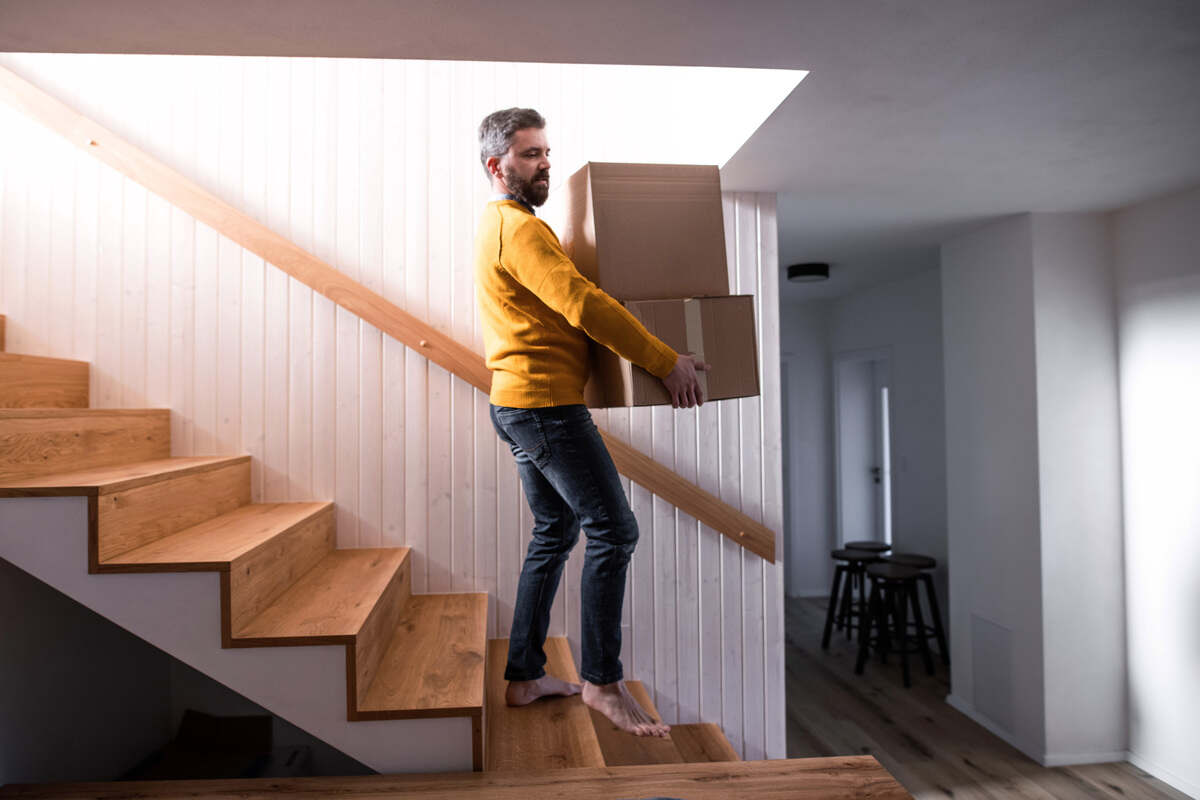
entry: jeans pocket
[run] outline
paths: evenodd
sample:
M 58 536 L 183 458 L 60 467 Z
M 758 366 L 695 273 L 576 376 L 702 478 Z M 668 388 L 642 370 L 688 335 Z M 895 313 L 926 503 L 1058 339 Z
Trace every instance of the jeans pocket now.
M 550 444 L 542 421 L 536 410 L 501 407 L 495 407 L 494 418 L 512 442 L 516 444 L 530 459 L 540 469 L 549 463 L 551 456 Z

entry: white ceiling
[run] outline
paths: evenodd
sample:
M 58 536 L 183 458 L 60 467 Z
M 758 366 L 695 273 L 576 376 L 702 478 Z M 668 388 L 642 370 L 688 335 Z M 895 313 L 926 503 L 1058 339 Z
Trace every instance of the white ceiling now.
M 109 0 L 0 0 L 0 51 L 130 52 L 338 56 L 794 68 L 812 72 L 723 169 L 725 188 L 780 191 L 780 264 L 816 260 L 832 261 L 835 276 L 826 284 L 786 286 L 784 298 L 828 297 L 936 264 L 937 245 L 945 238 L 990 218 L 1025 211 L 1104 210 L 1200 182 L 1200 3 L 1193 0 L 647 0 L 609 0 L 587 3 L 547 0 Z

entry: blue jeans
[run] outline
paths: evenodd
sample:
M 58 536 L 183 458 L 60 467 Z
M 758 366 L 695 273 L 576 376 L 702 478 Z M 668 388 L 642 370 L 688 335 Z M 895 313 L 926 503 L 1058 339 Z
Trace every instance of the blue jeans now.
M 544 647 L 551 609 L 564 565 L 583 528 L 588 536 L 581 580 L 581 678 L 597 685 L 622 680 L 620 625 L 628 564 L 638 539 L 638 527 L 609 454 L 586 406 L 580 405 L 519 409 L 492 405 L 490 414 L 496 431 L 515 456 L 523 488 L 534 519 L 532 537 L 520 575 L 504 679 L 512 681 L 534 680 L 545 675 Z

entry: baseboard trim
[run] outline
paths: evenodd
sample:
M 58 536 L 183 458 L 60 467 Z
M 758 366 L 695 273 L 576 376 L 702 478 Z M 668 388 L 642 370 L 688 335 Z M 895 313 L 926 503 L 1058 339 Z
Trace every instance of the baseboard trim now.
M 1192 798 L 1200 799 L 1200 784 L 1182 778 L 1130 750 L 1126 755 L 1128 761 L 1135 766 Z
M 1127 761 L 1128 751 L 1112 751 L 1102 753 L 1066 754 L 1047 754 L 1042 760 L 1043 765 L 1049 767 L 1055 767 L 1103 763 L 1120 762 Z

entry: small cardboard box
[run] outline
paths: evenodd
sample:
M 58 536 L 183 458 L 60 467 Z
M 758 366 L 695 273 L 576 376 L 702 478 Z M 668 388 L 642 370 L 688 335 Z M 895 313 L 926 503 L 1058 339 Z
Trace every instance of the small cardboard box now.
M 662 165 L 589 162 L 569 178 L 566 185 L 566 216 L 562 238 L 563 247 L 581 273 L 618 301 L 729 295 L 719 169 L 715 166 Z
M 758 395 L 759 391 L 753 296 L 731 296 L 643 301 L 628 301 L 623 304 L 650 331 L 679 353 L 691 352 L 713 367 L 710 372 L 699 374 L 705 401 Z M 661 380 L 593 341 L 591 377 L 585 389 L 585 401 L 589 407 L 620 407 L 671 404 L 671 398 Z

